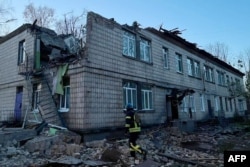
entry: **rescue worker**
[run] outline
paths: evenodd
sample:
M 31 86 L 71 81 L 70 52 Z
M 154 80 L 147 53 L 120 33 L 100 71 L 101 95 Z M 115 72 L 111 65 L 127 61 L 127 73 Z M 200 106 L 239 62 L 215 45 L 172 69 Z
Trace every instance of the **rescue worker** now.
M 136 152 L 141 154 L 142 156 L 143 154 L 143 159 L 146 160 L 146 158 L 147 152 L 140 147 L 140 146 L 136 144 L 136 142 L 139 137 L 139 135 L 141 131 L 141 121 L 138 114 L 137 114 L 133 108 L 132 104 L 127 104 L 126 109 L 126 122 L 125 126 L 126 130 L 125 133 L 129 133 L 129 141 L 130 155 L 135 158 L 136 158 Z

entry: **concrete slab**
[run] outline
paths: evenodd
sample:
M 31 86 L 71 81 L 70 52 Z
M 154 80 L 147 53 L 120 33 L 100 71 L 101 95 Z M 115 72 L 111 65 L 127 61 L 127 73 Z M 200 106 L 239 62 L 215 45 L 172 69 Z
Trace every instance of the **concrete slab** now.
M 0 131 L 0 144 L 4 145 L 5 144 L 8 142 L 12 142 L 14 140 L 18 142 L 30 139 L 35 137 L 36 135 L 37 137 L 37 132 L 33 129 L 24 129 L 20 128 L 14 129 L 16 128 L 10 128 L 12 129 L 5 128 L 5 129 Z

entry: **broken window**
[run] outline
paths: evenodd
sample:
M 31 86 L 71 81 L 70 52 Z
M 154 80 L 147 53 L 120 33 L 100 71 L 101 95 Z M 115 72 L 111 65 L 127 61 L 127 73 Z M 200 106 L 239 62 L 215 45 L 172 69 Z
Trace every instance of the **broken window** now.
M 141 91 L 142 106 L 142 110 L 152 110 L 153 108 L 152 92 L 151 87 L 147 86 L 148 87 L 144 86 Z
M 133 33 L 124 30 L 123 33 L 123 55 L 126 56 L 132 57 L 138 60 L 150 63 L 151 61 L 151 47 L 150 40 L 146 39 L 145 37 L 141 37 L 142 35 L 138 33 Z
M 176 63 L 177 67 L 175 68 L 177 68 L 177 72 L 178 72 L 182 73 L 183 71 L 183 66 L 182 59 L 182 55 L 178 53 L 176 53 Z
M 141 38 L 140 43 L 140 59 L 147 62 L 151 62 L 151 58 L 150 47 L 150 42 L 148 40 Z
M 24 64 L 26 59 L 25 48 L 25 40 L 23 40 L 19 42 L 18 53 L 18 65 Z
M 66 78 L 63 78 L 63 91 L 64 91 L 63 95 L 60 95 L 60 106 L 59 111 L 62 112 L 68 112 L 70 108 L 70 82 L 68 77 L 64 77 Z
M 135 59 L 136 55 L 136 48 L 135 35 L 126 31 L 124 31 L 123 36 L 123 55 L 129 56 L 132 57 L 134 57 Z
M 169 53 L 168 49 L 163 47 L 162 50 L 164 64 L 164 68 L 169 68 Z
M 32 102 L 33 112 L 39 112 L 38 107 L 38 105 L 40 101 L 40 96 L 41 88 L 41 84 L 34 84 L 33 87 L 33 96 L 32 100 L 33 98 Z

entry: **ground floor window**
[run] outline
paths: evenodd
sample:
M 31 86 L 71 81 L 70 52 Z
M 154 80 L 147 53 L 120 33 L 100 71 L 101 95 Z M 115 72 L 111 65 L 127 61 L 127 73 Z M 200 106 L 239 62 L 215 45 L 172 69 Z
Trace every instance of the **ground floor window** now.
M 141 95 L 142 99 L 141 97 L 142 105 L 142 109 L 145 110 L 151 110 L 153 109 L 152 98 L 152 91 L 150 87 L 144 87 L 143 89 L 142 87 L 141 93 L 142 97 Z
M 238 102 L 239 111 L 244 111 L 244 104 L 242 99 L 239 99 Z
M 64 94 L 62 95 L 60 95 L 60 106 L 59 111 L 62 112 L 68 112 L 70 108 L 70 85 L 69 78 L 63 78 L 63 82 L 64 88 L 63 86 Z
M 38 105 L 40 101 L 40 96 L 41 88 L 41 84 L 34 84 L 33 87 L 33 93 L 32 102 L 33 112 L 39 112 L 38 107 Z
M 152 110 L 153 108 L 153 97 L 152 86 L 143 83 L 130 81 L 124 81 L 123 84 L 123 107 L 126 108 L 126 105 L 129 103 L 133 105 L 134 109 L 141 110 Z

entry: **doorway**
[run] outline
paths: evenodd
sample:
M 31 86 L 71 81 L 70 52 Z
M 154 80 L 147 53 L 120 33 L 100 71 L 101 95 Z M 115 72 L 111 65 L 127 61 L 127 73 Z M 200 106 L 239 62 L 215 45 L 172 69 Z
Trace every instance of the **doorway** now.
M 22 103 L 23 87 L 21 86 L 19 87 L 17 87 L 16 90 L 16 97 L 15 101 L 14 116 L 14 120 L 19 122 L 20 120 L 21 122 L 22 114 Z

